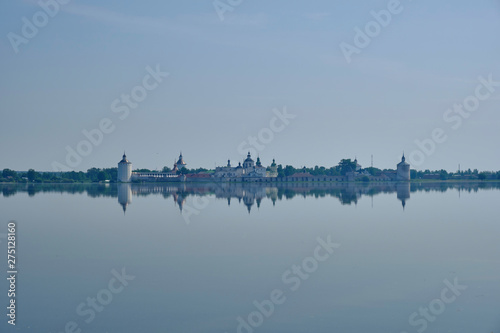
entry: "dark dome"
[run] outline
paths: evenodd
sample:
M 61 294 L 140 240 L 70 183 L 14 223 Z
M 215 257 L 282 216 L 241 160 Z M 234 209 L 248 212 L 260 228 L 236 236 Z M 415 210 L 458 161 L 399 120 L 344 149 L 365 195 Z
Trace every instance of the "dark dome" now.
M 127 160 L 125 153 L 124 154 L 122 157 L 122 160 L 118 163 L 121 164 L 131 164 L 131 162 Z
M 186 164 L 183 160 L 183 158 L 182 153 L 181 153 L 177 162 L 177 165 L 186 165 Z
M 249 152 L 245 161 L 243 162 L 248 162 L 252 163 L 254 162 L 252 158 L 251 157 L 250 152 Z

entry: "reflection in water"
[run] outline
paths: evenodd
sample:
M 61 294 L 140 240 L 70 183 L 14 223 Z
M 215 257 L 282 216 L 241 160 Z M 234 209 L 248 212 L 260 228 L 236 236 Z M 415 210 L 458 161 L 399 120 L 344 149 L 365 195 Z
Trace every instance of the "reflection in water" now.
M 130 184 L 123 184 L 121 183 L 117 185 L 118 187 L 118 201 L 122 207 L 123 209 L 124 214 L 125 214 L 127 206 L 132 203 L 132 193 Z
M 404 210 L 406 203 L 406 199 L 407 201 L 410 197 L 410 183 L 408 182 L 400 182 L 396 184 L 397 198 L 402 202 L 403 210 Z
M 410 197 L 410 192 L 425 191 L 435 191 L 444 192 L 448 190 L 465 191 L 477 191 L 481 189 L 500 189 L 500 182 L 459 182 L 455 183 L 447 182 L 425 183 L 393 182 L 385 183 L 362 183 L 288 183 L 276 185 L 249 183 L 217 183 L 151 184 L 1 184 L 0 188 L 5 198 L 20 193 L 26 193 L 30 196 L 47 192 L 79 194 L 86 194 L 91 197 L 117 197 L 124 213 L 132 201 L 132 196 L 162 195 L 165 199 L 171 198 L 182 212 L 187 199 L 191 196 L 196 197 L 214 196 L 219 199 L 226 199 L 229 206 L 233 200 L 237 198 L 238 204 L 242 202 L 250 213 L 254 206 L 260 207 L 262 200 L 271 200 L 274 206 L 279 201 L 297 196 L 318 198 L 330 196 L 336 198 L 344 205 L 357 204 L 358 200 L 363 196 L 373 197 L 381 193 L 390 194 L 396 192 L 396 196 L 404 209 Z
M 11 218 L 19 220 L 23 267 L 22 293 L 17 294 L 19 303 L 24 305 L 18 332 L 60 332 L 68 321 L 75 321 L 83 332 L 251 332 L 329 333 L 334 332 L 416 332 L 408 318 L 422 307 L 432 310 L 435 299 L 440 297 L 445 278 L 454 286 L 463 285 L 468 287 L 454 304 L 446 304 L 446 312 L 430 325 L 428 332 L 498 332 L 496 317 L 500 303 L 500 266 L 498 262 L 500 226 L 496 204 L 500 198 L 500 182 L 372 183 L 333 184 L 291 183 L 277 185 L 239 184 L 0 184 L 0 209 L 5 223 Z M 112 300 L 102 293 L 114 275 L 115 269 L 126 283 L 126 276 L 137 276 L 116 299 L 89 325 L 74 311 L 84 303 L 87 310 L 93 308 L 85 298 Z M 275 305 L 275 315 L 269 321 L 258 309 L 267 306 L 277 289 L 287 304 Z M 240 326 L 239 316 L 246 321 L 252 313 L 260 313 L 266 322 L 257 329 Z M 327 242 L 317 257 L 317 238 Z M 327 262 L 323 262 L 329 248 L 334 254 Z M 341 244 L 339 251 L 330 248 L 333 241 Z M 9 331 L 5 322 L 0 324 L 0 333 Z M 445 297 L 455 297 L 449 290 Z M 375 209 L 369 209 L 373 199 Z

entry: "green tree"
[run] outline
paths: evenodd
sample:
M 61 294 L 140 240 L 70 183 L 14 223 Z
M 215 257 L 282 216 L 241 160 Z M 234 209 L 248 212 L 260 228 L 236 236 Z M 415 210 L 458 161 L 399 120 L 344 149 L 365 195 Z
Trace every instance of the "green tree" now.
M 338 170 L 340 170 L 338 166 L 334 166 L 334 167 L 329 168 L 326 172 L 327 175 L 330 176 L 336 176 L 340 175 L 340 171 Z
M 204 172 L 208 172 L 209 170 L 205 168 L 199 168 L 195 169 L 186 169 L 187 171 L 187 173 L 194 174 L 202 173 Z
M 313 175 L 325 175 L 326 173 L 326 168 L 323 166 L 320 167 L 316 165 L 314 168 L 315 169 L 309 169 L 308 171 Z
M 10 177 L 14 179 L 18 178 L 17 177 L 17 173 L 13 170 L 9 169 L 5 168 L 7 169 L 3 169 L 2 173 L 2 177 L 4 178 L 8 178 Z
M 286 177 L 290 176 L 297 172 L 295 168 L 293 166 L 287 165 L 286 167 L 285 165 L 284 173 Z
M 30 182 L 32 182 L 37 178 L 37 174 L 35 170 L 33 169 L 29 169 L 27 173 L 27 177 Z
M 102 170 L 106 173 L 106 179 L 111 181 L 116 182 L 117 180 L 117 168 L 115 167 L 113 168 L 106 168 Z
M 339 167 L 341 174 L 344 175 L 349 172 L 352 172 L 356 170 L 356 163 L 350 159 L 342 159 L 339 163 L 338 167 Z
M 277 168 L 278 177 L 285 177 L 285 173 L 282 165 L 280 163 Z
M 97 182 L 98 180 L 98 175 L 100 171 L 100 169 L 96 168 L 92 168 L 87 170 L 87 177 L 93 182 Z
M 98 181 L 103 181 L 107 179 L 107 176 L 105 172 L 101 170 L 101 172 L 100 170 L 97 176 Z
M 365 169 L 369 174 L 373 176 L 377 176 L 381 175 L 382 171 L 382 170 L 379 169 L 374 167 L 367 167 L 369 168 L 365 168 Z
M 151 169 L 137 169 L 132 171 L 137 172 L 148 172 L 148 173 L 153 171 L 149 170 Z
M 181 169 L 177 171 L 177 174 L 180 175 L 185 175 L 190 173 L 188 169 L 184 167 L 181 168 Z

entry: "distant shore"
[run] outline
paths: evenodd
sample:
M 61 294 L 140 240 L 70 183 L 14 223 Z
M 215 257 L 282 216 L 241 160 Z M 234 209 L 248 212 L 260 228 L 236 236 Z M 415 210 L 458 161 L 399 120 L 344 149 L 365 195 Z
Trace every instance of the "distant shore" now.
M 3 185 L 104 185 L 127 184 L 133 185 L 136 184 L 141 185 L 152 184 L 150 185 L 159 184 L 186 184 L 184 183 L 195 184 L 199 183 L 206 184 L 243 184 L 266 185 L 294 183 L 317 183 L 340 184 L 344 183 L 365 184 L 399 183 L 500 183 L 500 179 L 488 179 L 484 180 L 474 179 L 467 179 L 459 180 L 449 179 L 445 180 L 435 179 L 412 179 L 408 181 L 393 181 L 389 180 L 381 181 L 361 181 L 357 180 L 349 181 L 319 181 L 315 180 L 295 181 L 281 181 L 265 182 L 243 181 L 233 181 L 229 182 L 213 181 L 208 181 L 200 182 L 196 181 L 178 182 L 157 181 L 157 182 L 150 181 L 144 182 L 131 182 L 127 183 L 111 181 L 109 182 L 0 182 L 0 186 Z

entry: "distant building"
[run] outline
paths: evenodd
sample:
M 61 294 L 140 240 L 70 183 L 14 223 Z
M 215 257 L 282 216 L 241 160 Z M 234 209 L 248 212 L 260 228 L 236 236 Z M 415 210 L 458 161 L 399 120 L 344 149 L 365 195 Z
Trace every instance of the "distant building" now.
M 355 166 L 355 170 L 354 171 L 356 172 L 360 172 L 362 168 L 362 167 L 358 162 L 356 156 L 354 162 Z
M 182 152 L 181 152 L 178 160 L 174 165 L 174 169 L 182 170 L 180 169 L 184 168 L 187 168 L 187 164 L 184 162 Z
M 241 163 L 236 167 L 232 167 L 231 164 L 230 160 L 228 160 L 227 166 L 223 167 L 218 167 L 216 168 L 214 177 L 222 179 L 226 179 L 238 177 L 241 177 L 242 173 L 242 170 Z
M 358 164 L 357 159 L 354 160 L 355 169 L 342 176 L 312 175 L 306 172 L 306 168 L 301 172 L 291 175 L 278 177 L 278 167 L 274 158 L 270 167 L 263 166 L 259 156 L 255 162 L 249 152 L 243 163 L 239 162 L 237 167 L 233 167 L 229 159 L 226 166 L 216 167 L 215 172 L 200 172 L 195 174 L 178 172 L 183 168 L 186 168 L 187 164 L 184 160 L 181 152 L 176 162 L 175 159 L 173 171 L 165 172 L 152 171 L 146 172 L 132 172 L 132 163 L 126 159 L 125 152 L 122 159 L 118 164 L 118 174 L 117 181 L 122 183 L 133 182 L 208 182 L 212 181 L 229 182 L 263 182 L 267 183 L 280 182 L 333 182 L 356 181 L 410 181 L 410 164 L 407 163 L 403 154 L 401 162 L 397 164 L 397 170 L 387 170 L 377 175 L 372 175 Z
M 216 167 L 215 173 L 213 177 L 220 180 L 241 179 L 256 179 L 269 177 L 268 176 L 266 167 L 263 167 L 259 156 L 257 160 L 256 164 L 251 157 L 250 151 L 244 161 L 242 166 L 241 162 L 237 167 L 232 167 L 229 159 L 227 166 L 221 167 Z
M 405 157 L 403 153 L 401 162 L 397 165 L 396 181 L 409 181 L 410 179 L 410 164 L 405 161 Z
M 245 160 L 243 164 L 243 168 L 245 169 L 249 169 L 254 167 L 255 164 L 254 163 L 253 158 L 252 160 L 251 155 L 249 151 L 247 157 Z
M 393 170 L 387 170 L 383 172 L 382 175 L 384 175 L 390 179 L 388 180 L 395 181 L 397 180 L 397 171 Z
M 159 172 L 155 171 L 145 172 L 132 172 L 132 166 L 130 162 L 130 169 L 129 173 L 130 177 L 128 182 L 133 181 L 144 181 L 148 182 L 165 181 L 172 181 L 181 179 L 177 176 L 177 171 L 187 166 L 183 159 L 182 153 L 181 153 L 177 162 L 174 162 L 174 169 L 169 172 Z M 118 164 L 118 181 L 120 181 L 120 165 L 123 161 Z
M 118 164 L 117 177 L 117 181 L 126 183 L 131 182 L 132 176 L 132 164 L 131 162 L 127 160 L 125 152 L 124 153 L 122 159 Z
M 430 174 L 426 174 L 422 176 L 422 179 L 431 180 L 439 180 L 441 179 L 441 175 L 436 173 L 432 173 Z
M 277 165 L 275 161 L 275 159 L 273 159 L 273 161 L 269 169 L 271 170 L 267 173 L 267 177 L 278 177 L 278 173 L 277 169 L 278 169 Z

